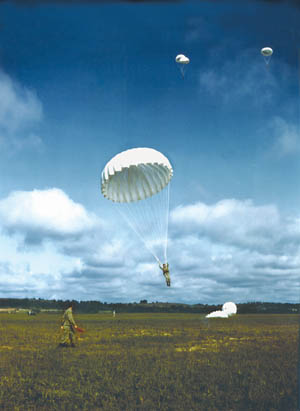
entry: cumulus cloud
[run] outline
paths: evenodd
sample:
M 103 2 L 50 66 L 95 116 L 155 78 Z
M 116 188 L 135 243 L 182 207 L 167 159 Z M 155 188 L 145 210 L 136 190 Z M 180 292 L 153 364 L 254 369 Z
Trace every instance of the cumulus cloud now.
M 69 298 L 72 292 L 72 298 L 84 299 L 106 297 L 117 289 L 116 300 L 121 296 L 126 296 L 128 286 L 132 285 L 138 258 L 143 259 L 143 252 L 140 252 L 133 246 L 132 257 L 128 251 L 132 244 L 131 238 L 112 222 L 110 226 L 79 204 L 70 199 L 61 189 L 52 189 L 14 192 L 0 201 L 0 218 L 1 224 L 0 241 L 3 246 L 0 251 L 0 262 L 3 268 L 0 272 L 1 284 L 7 283 L 3 290 L 2 295 L 11 294 L 14 288 L 16 296 L 29 292 L 33 296 L 49 298 L 54 294 L 59 298 Z M 102 292 L 95 297 L 97 290 Z M 138 256 L 137 260 L 133 256 Z
M 226 199 L 210 206 L 200 202 L 192 205 L 184 206 L 180 206 L 174 209 L 171 214 L 171 219 L 174 229 L 179 231 L 199 233 L 201 236 L 209 238 L 216 242 L 247 247 L 259 248 L 268 246 L 278 234 L 280 226 L 280 215 L 275 205 L 255 206 L 251 200 L 240 201 L 233 199 Z
M 177 207 L 171 213 L 171 237 L 170 246 L 174 260 L 171 265 L 171 271 L 178 274 L 173 281 L 179 289 L 184 288 L 186 296 L 193 295 L 193 290 L 197 289 L 199 300 L 213 303 L 227 299 L 242 301 L 252 300 L 279 301 L 289 295 L 291 301 L 297 301 L 297 273 L 300 267 L 299 248 L 300 241 L 299 216 L 282 216 L 275 205 L 256 205 L 249 200 L 226 199 L 211 205 L 199 203 Z M 280 287 L 285 293 L 279 292 Z
M 36 145 L 41 143 L 40 137 L 30 131 L 32 127 L 39 123 L 43 115 L 42 105 L 35 92 L 21 85 L 0 69 L 0 93 L 1 97 L 0 102 L 0 140 L 3 143 L 10 142 L 18 147 L 26 145 Z
M 10 293 L 15 288 L 15 296 L 30 292 L 33 296 L 85 299 L 97 299 L 103 301 L 118 301 L 131 302 L 140 300 L 194 303 L 221 303 L 232 300 L 239 302 L 252 300 L 273 301 L 298 301 L 298 295 L 300 260 L 300 216 L 283 216 L 274 204 L 256 205 L 250 200 L 225 199 L 210 205 L 200 202 L 177 207 L 171 211 L 168 259 L 170 264 L 172 287 L 166 287 L 164 278 L 155 260 L 129 228 L 113 220 L 104 226 L 95 216 L 73 201 L 62 190 L 52 189 L 43 191 L 15 192 L 0 202 L 0 216 L 5 232 L 20 234 L 28 238 L 47 239 L 40 248 L 29 247 L 21 251 L 17 249 L 18 240 L 15 235 L 7 237 L 11 243 L 11 250 L 16 244 L 15 255 L 8 247 L 0 249 L 1 275 L 2 286 L 7 282 L 7 289 L 1 294 Z M 5 245 L 4 230 L 0 242 Z
M 270 123 L 270 127 L 275 135 L 275 140 L 274 144 L 272 148 L 272 152 L 279 157 L 284 157 L 299 154 L 300 150 L 300 140 L 299 129 L 295 124 L 289 123 L 281 117 L 275 116 Z
M 0 264 L 0 281 L 1 297 L 18 297 L 23 298 L 27 296 L 31 297 L 33 296 L 38 297 L 47 295 L 49 297 L 49 292 L 53 292 L 61 290 L 61 280 L 51 273 L 45 271 L 35 272 L 31 269 L 31 265 L 27 262 L 6 262 L 2 261 Z
M 0 200 L 0 207 L 1 225 L 8 233 L 15 234 L 20 234 L 24 236 L 25 242 L 29 243 L 41 243 L 44 239 L 51 238 L 57 239 L 72 238 L 77 238 L 94 229 L 100 222 L 96 216 L 87 212 L 83 206 L 73 201 L 61 190 L 56 188 L 51 189 L 27 191 L 16 191 L 11 193 L 7 198 Z
M 84 261 L 85 267 L 94 268 L 100 267 L 110 271 L 124 266 L 128 260 L 128 242 L 126 245 L 125 241 L 118 238 L 106 238 L 104 241 L 102 240 L 97 241 L 95 245 L 92 244 L 84 250 L 86 251 Z

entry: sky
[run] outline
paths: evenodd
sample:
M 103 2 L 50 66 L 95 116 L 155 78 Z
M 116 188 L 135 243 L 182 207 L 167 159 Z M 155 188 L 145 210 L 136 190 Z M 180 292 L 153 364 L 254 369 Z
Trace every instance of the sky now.
M 137 302 L 141 300 L 185 303 L 222 304 L 227 301 L 236 302 L 259 301 L 299 303 L 300 295 L 300 28 L 300 8 L 296 1 L 234 1 L 76 1 L 71 5 L 63 1 L 20 1 L 0 1 L 0 297 L 93 300 L 105 302 Z M 157 263 L 138 237 L 116 211 L 114 204 L 101 195 L 101 173 L 107 162 L 118 153 L 134 147 L 151 147 L 163 153 L 172 165 L 174 173 L 170 186 L 168 253 L 172 286 L 168 288 Z M 183 78 L 174 59 L 179 54 L 185 54 L 190 60 Z M 274 52 L 268 65 L 260 53 L 261 47 L 272 47 Z

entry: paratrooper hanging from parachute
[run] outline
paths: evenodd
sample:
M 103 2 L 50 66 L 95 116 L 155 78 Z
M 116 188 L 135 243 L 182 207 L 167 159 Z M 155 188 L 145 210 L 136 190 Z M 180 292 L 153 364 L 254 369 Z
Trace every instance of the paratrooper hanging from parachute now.
M 170 286 L 170 280 L 169 265 L 167 261 L 168 228 L 169 212 L 169 184 L 173 174 L 173 170 L 169 161 L 163 154 L 156 150 L 151 148 L 133 148 L 120 153 L 113 157 L 106 165 L 103 170 L 102 175 L 101 190 L 104 197 L 113 202 L 119 212 L 156 260 L 162 270 L 168 286 Z M 163 265 L 160 261 L 164 261 Z

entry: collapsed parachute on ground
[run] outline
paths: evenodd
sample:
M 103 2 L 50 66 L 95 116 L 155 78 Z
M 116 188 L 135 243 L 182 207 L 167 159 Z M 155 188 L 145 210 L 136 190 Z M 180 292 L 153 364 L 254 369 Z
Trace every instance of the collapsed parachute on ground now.
M 235 303 L 231 302 L 225 302 L 222 307 L 222 311 L 215 311 L 207 315 L 206 314 L 206 318 L 227 318 L 237 313 L 237 307 Z
M 189 64 L 190 60 L 189 58 L 182 54 L 180 54 L 176 56 L 175 60 L 178 65 L 182 75 L 184 77 L 186 69 L 187 64 Z
M 215 311 L 207 315 L 206 314 L 206 318 L 228 318 L 228 313 L 224 311 L 218 310 L 220 311 Z
M 113 202 L 120 213 L 158 262 L 167 261 L 168 220 L 169 216 L 169 184 L 173 174 L 173 170 L 169 161 L 163 154 L 156 150 L 151 148 L 134 148 L 120 153 L 113 157 L 106 165 L 102 173 L 102 177 L 101 190 L 104 197 Z
M 261 53 L 263 56 L 266 64 L 268 65 L 270 61 L 271 57 L 273 53 L 273 49 L 269 47 L 265 47 L 261 49 Z
M 227 313 L 229 314 L 227 315 L 232 315 L 237 313 L 237 307 L 235 303 L 231 302 L 228 302 L 224 303 L 224 304 L 222 308 L 222 312 L 223 311 Z

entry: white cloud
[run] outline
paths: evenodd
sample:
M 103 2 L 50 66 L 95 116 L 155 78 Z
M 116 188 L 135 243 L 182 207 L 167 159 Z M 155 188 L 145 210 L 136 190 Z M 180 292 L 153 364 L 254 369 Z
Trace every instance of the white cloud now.
M 275 301 L 298 301 L 298 274 L 300 267 L 299 247 L 300 241 L 299 216 L 287 218 L 281 215 L 275 205 L 256 205 L 249 200 L 226 199 L 211 205 L 200 203 L 178 207 L 171 211 L 169 247 L 168 253 L 172 287 L 166 287 L 165 280 L 155 260 L 131 230 L 115 221 L 105 225 L 80 205 L 75 203 L 59 189 L 40 191 L 14 193 L 0 202 L 1 220 L 6 228 L 29 237 L 34 234 L 40 239 L 46 237 L 43 247 L 27 247 L 20 249 L 17 236 L 0 236 L 0 251 L 2 295 L 20 295 L 26 291 L 32 296 L 49 298 L 55 294 L 58 298 L 95 299 L 103 301 L 138 301 L 143 298 L 152 301 L 174 301 L 190 303 L 223 303 L 232 300 L 239 302 L 250 300 Z
M 0 201 L 0 208 L 1 224 L 8 232 L 25 235 L 25 240 L 39 243 L 45 238 L 58 237 L 62 238 L 66 237 L 79 236 L 94 229 L 100 222 L 96 216 L 88 213 L 82 205 L 74 202 L 61 190 L 55 188 L 44 190 L 22 191 L 12 192 L 8 197 Z
M 19 84 L 0 69 L 0 141 L 4 142 L 9 142 L 18 148 L 18 147 L 26 145 L 32 145 L 33 141 L 37 142 L 36 138 L 29 130 L 42 119 L 43 113 L 42 105 L 35 92 Z M 23 140 L 21 144 L 20 140 Z
M 217 303 L 229 299 L 240 301 L 255 300 L 270 301 L 297 301 L 297 296 L 299 283 L 297 273 L 300 268 L 299 248 L 300 240 L 300 230 L 299 217 L 285 217 L 281 215 L 275 205 L 255 206 L 251 200 L 243 201 L 232 199 L 221 201 L 215 204 L 209 205 L 202 203 L 177 207 L 171 213 L 171 230 L 170 265 L 173 283 L 179 289 L 184 289 L 185 299 L 189 298 L 195 300 L 196 294 L 199 301 Z
M 289 123 L 282 118 L 278 117 L 274 117 L 270 123 L 270 127 L 275 134 L 275 142 L 271 151 L 279 157 L 284 157 L 292 155 L 299 154 L 300 150 L 300 141 L 299 128 L 294 124 Z
M 241 201 L 233 199 L 226 199 L 210 206 L 200 202 L 192 205 L 178 207 L 173 210 L 170 217 L 175 230 L 183 232 L 198 233 L 200 236 L 207 237 L 216 242 L 234 245 L 239 245 L 243 247 L 265 247 L 269 245 L 277 234 L 280 226 L 280 216 L 276 206 L 272 205 L 256 206 L 249 200 Z
M 0 261 L 0 287 L 2 291 L 1 296 L 8 296 L 26 297 L 27 293 L 31 296 L 49 296 L 49 292 L 53 292 L 61 289 L 62 287 L 61 277 L 50 271 L 50 267 L 46 268 L 45 271 L 36 271 L 29 262 L 19 260 L 19 262 L 17 257 L 14 262 L 8 261 L 10 262 Z M 44 266 L 47 265 L 45 260 Z
M 103 267 L 106 269 L 112 269 L 120 267 L 125 265 L 128 260 L 126 257 L 128 249 L 124 239 L 118 238 L 110 238 L 108 231 L 106 231 L 107 237 L 103 239 L 98 237 L 96 241 L 94 239 L 91 244 L 91 242 L 87 241 L 83 244 L 84 250 L 84 261 L 85 267 Z M 77 251 L 71 248 L 72 249 L 69 250 L 71 254 Z

